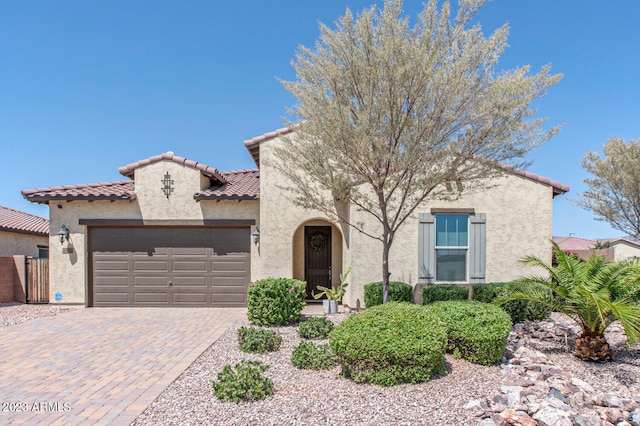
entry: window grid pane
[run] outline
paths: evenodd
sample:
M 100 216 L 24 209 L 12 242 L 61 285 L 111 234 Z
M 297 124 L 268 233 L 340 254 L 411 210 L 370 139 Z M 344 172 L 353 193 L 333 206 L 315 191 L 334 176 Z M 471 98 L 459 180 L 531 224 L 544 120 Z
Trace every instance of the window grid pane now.
M 468 244 L 468 215 L 464 214 L 436 214 L 436 246 L 443 247 L 466 247 Z
M 457 282 L 466 282 L 466 249 L 436 249 L 436 281 Z

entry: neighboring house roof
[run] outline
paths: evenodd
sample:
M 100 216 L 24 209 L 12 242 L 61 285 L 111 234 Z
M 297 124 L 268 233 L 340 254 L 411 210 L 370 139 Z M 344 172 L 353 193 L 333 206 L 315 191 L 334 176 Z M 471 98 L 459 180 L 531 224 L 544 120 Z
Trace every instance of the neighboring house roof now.
M 621 237 L 617 237 L 619 238 L 611 238 L 601 239 L 598 241 L 602 242 L 609 243 L 613 245 L 622 243 L 634 246 L 635 247 L 640 248 L 640 241 L 630 240 L 632 239 Z
M 227 182 L 223 184 L 211 187 L 194 195 L 195 200 L 211 200 L 234 199 L 257 199 L 259 196 L 259 172 L 257 169 L 243 170 L 227 172 L 221 172 Z
M 596 243 L 594 240 L 576 237 L 571 236 L 565 237 L 557 236 L 553 236 L 552 240 L 557 243 L 560 248 L 564 251 L 588 250 L 592 249 Z
M 498 166 L 506 171 L 518 176 L 519 176 L 553 187 L 553 195 L 564 194 L 570 190 L 569 186 L 540 175 L 516 168 L 500 163 L 498 163 Z M 255 162 L 259 167 L 259 148 L 262 143 L 277 138 L 277 137 L 291 133 L 294 129 L 286 128 L 282 128 L 244 141 L 244 145 L 251 155 Z
M 125 176 L 133 178 L 135 169 L 165 160 L 169 160 L 174 162 L 200 171 L 204 175 L 214 179 L 222 183 L 226 183 L 225 179 L 220 172 L 216 169 L 207 165 L 175 155 L 173 152 L 169 151 L 169 152 L 158 155 L 142 160 L 127 165 L 119 168 L 119 172 Z
M 0 230 L 4 231 L 28 234 L 32 235 L 49 236 L 49 222 L 47 219 L 9 208 L 0 206 Z
M 58 200 L 63 201 L 85 200 L 92 201 L 105 200 L 109 201 L 122 200 L 135 200 L 135 169 L 164 160 L 169 160 L 188 167 L 198 170 L 211 179 L 211 186 L 205 190 L 194 194 L 195 200 L 218 200 L 231 199 L 235 200 L 254 199 L 259 198 L 259 173 L 257 169 L 223 172 L 198 162 L 181 157 L 169 152 L 130 164 L 119 169 L 120 173 L 133 179 L 132 180 L 63 186 L 26 190 L 22 190 L 23 197 L 32 202 L 45 203 Z

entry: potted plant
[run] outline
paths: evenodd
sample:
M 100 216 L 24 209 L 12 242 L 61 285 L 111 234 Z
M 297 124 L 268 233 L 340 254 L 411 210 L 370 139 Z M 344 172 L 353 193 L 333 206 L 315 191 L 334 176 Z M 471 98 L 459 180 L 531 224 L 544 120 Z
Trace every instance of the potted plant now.
M 348 284 L 346 281 L 347 277 L 351 270 L 350 266 L 344 273 L 340 274 L 340 285 L 337 287 L 331 287 L 317 286 L 317 290 L 321 290 L 317 293 L 312 293 L 313 299 L 319 299 L 324 296 L 327 298 L 323 300 L 323 309 L 324 313 L 338 313 L 338 303 L 345 294 Z

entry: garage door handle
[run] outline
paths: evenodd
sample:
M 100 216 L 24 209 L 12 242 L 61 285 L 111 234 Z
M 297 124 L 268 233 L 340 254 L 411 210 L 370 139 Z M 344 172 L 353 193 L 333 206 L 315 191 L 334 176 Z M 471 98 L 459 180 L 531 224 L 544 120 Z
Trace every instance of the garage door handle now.
M 169 281 L 169 286 L 172 286 L 173 285 L 172 281 Z

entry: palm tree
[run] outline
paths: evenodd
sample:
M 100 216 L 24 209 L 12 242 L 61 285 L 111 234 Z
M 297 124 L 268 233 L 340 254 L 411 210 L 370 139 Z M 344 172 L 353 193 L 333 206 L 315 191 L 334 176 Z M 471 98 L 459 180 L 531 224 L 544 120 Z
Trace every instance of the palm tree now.
M 640 264 L 639 260 L 611 262 L 600 256 L 594 255 L 586 261 L 561 250 L 557 244 L 552 242 L 557 266 L 553 266 L 534 256 L 528 256 L 520 261 L 527 266 L 540 268 L 545 273 L 523 278 L 515 282 L 513 289 L 495 300 L 500 304 L 512 300 L 528 300 L 540 303 L 567 315 L 581 327 L 582 333 L 576 341 L 574 355 L 583 360 L 598 362 L 611 360 L 612 351 L 603 334 L 608 326 L 619 319 L 626 333 L 628 346 L 634 345 L 640 335 Z

